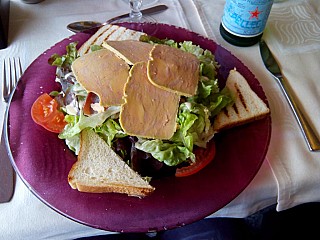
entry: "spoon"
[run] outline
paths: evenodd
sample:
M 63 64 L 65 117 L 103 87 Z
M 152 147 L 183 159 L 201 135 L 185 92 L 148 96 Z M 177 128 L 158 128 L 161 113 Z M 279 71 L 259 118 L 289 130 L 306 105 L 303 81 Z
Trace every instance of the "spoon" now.
M 67 25 L 67 29 L 75 33 L 82 32 L 86 32 L 100 27 L 110 23 L 116 20 L 130 16 L 129 15 L 129 13 L 127 13 L 122 15 L 114 17 L 103 23 L 98 22 L 94 21 L 84 21 L 74 22 Z M 144 14 L 149 14 L 149 15 L 157 13 L 164 11 L 169 8 L 165 5 L 158 5 L 156 6 L 141 10 L 141 13 Z

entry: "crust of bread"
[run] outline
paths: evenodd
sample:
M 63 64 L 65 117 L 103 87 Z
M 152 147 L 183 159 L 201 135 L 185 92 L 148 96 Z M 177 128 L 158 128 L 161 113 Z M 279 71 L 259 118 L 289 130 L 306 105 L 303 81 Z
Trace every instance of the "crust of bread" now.
M 131 196 L 144 197 L 152 193 L 155 189 L 138 174 L 125 163 L 108 145 L 100 136 L 91 129 L 86 129 L 81 132 L 81 138 L 80 142 L 81 144 L 77 162 L 74 163 L 68 175 L 68 181 L 70 186 L 74 189 L 76 189 L 81 192 L 100 193 L 123 193 Z
M 76 189 L 81 192 L 96 193 L 117 193 L 126 194 L 130 196 L 143 197 L 150 195 L 154 190 L 155 189 L 147 188 L 134 187 L 123 185 L 113 184 L 109 183 L 111 184 L 104 186 L 90 186 L 84 185 L 80 183 L 74 182 L 76 183 L 72 183 L 73 185 L 70 184 L 73 189 Z M 73 182 L 72 178 L 67 181 L 72 182 Z

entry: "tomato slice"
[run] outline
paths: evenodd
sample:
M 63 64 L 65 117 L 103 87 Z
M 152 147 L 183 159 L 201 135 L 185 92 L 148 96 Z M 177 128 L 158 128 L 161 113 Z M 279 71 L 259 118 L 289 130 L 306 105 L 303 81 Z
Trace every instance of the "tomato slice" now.
M 189 176 L 198 172 L 208 165 L 213 159 L 216 153 L 215 143 L 214 140 L 212 140 L 208 143 L 206 148 L 198 148 L 194 151 L 196 158 L 194 163 L 188 166 L 180 168 L 177 169 L 175 175 L 177 177 L 184 177 Z
M 61 133 L 62 132 L 64 128 L 67 123 L 67 122 L 64 121 L 64 114 L 62 112 L 58 111 L 57 111 L 52 119 L 48 122 L 42 124 L 42 128 L 43 127 L 49 131 L 57 133 Z
M 57 133 L 60 133 L 64 128 L 67 123 L 64 120 L 64 114 L 58 110 L 59 106 L 58 102 L 53 98 L 51 97 L 46 93 L 45 93 L 41 95 L 40 95 L 33 104 L 31 110 L 31 114 L 33 121 L 39 125 L 40 125 L 49 131 Z

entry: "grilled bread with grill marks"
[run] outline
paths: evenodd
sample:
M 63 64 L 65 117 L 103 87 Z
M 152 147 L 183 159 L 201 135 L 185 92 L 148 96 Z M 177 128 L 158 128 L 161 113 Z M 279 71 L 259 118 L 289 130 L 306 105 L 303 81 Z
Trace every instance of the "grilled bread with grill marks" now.
M 239 72 L 235 70 L 231 70 L 226 83 L 226 87 L 231 91 L 235 98 L 235 101 L 233 105 L 228 106 L 219 113 L 215 118 L 213 128 L 215 132 L 219 132 L 225 129 L 237 126 L 254 121 L 255 120 L 262 119 L 270 113 L 270 110 L 263 100 L 252 90 L 246 80 Z
M 114 25 L 106 25 L 102 27 L 83 44 L 78 51 L 79 55 L 81 56 L 90 52 L 92 50 L 90 49 L 92 45 L 97 45 L 101 46 L 104 41 L 110 41 L 131 40 L 139 40 L 141 35 L 146 35 L 145 33 L 125 28 L 120 26 Z

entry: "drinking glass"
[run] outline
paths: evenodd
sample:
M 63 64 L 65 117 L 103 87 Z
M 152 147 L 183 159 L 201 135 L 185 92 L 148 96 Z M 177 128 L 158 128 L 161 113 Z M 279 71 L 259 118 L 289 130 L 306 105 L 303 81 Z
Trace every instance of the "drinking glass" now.
M 129 17 L 116 20 L 111 23 L 122 23 L 126 22 L 133 23 L 145 23 L 147 22 L 152 23 L 156 23 L 156 20 L 150 16 L 143 15 L 141 12 L 141 8 L 145 1 L 148 2 L 148 1 L 157 2 L 157 0 L 126 0 L 127 3 L 128 1 L 130 8 L 130 12 Z
M 148 7 L 152 5 L 153 5 L 159 1 L 157 0 L 143 0 L 142 8 L 143 7 Z M 124 2 L 129 3 L 129 0 L 121 0 Z

